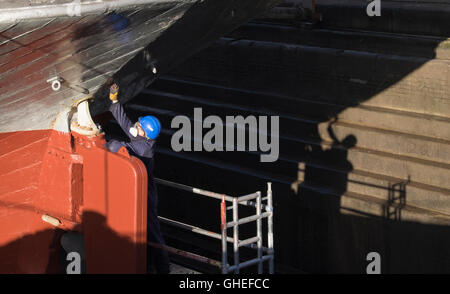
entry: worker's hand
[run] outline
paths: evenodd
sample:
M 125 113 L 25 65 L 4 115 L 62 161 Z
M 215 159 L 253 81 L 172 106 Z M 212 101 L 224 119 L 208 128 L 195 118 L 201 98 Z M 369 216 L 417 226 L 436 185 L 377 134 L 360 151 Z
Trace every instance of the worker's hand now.
M 114 83 L 110 88 L 110 93 L 109 98 L 112 102 L 113 103 L 117 103 L 118 101 L 118 95 L 119 89 L 118 85 Z

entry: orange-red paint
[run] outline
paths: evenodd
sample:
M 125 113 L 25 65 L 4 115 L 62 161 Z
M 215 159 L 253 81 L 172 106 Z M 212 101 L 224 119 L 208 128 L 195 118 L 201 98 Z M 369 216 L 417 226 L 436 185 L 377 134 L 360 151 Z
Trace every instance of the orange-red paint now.
M 102 135 L 90 138 L 73 133 L 69 134 L 49 130 L 0 133 L 0 273 L 39 273 L 60 271 L 58 260 L 60 252 L 59 239 L 64 232 L 74 230 L 81 232 L 85 238 L 86 260 L 86 269 L 88 273 L 146 273 L 147 175 L 145 167 L 141 161 L 129 155 L 125 148 L 114 154 L 103 148 L 105 141 Z M 56 227 L 44 222 L 41 217 L 44 213 L 60 220 L 61 225 Z

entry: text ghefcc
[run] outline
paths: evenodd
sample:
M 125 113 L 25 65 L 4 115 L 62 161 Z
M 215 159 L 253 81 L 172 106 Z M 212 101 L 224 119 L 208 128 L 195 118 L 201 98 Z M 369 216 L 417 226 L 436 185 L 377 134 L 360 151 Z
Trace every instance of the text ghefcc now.
M 270 288 L 270 279 L 263 279 L 241 278 L 236 279 L 225 279 L 222 284 L 218 283 L 215 284 L 216 286 L 221 287 L 228 289 L 259 289 L 263 288 L 266 289 Z M 204 289 L 208 292 L 211 291 L 214 281 L 194 280 L 188 278 L 180 282 L 179 287 L 181 289 Z

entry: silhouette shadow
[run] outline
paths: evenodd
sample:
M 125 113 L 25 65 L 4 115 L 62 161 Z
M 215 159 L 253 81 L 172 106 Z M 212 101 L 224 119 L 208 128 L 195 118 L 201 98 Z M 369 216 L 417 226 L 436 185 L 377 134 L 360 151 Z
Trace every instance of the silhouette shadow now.
M 392 184 L 390 183 L 388 187 L 388 200 L 385 209 L 385 218 L 397 220 L 401 220 L 401 212 L 403 208 L 404 208 L 406 204 L 407 186 L 410 182 L 410 178 L 406 181 L 400 182 Z
M 375 251 L 381 254 L 382 273 L 450 273 L 450 226 L 427 222 L 419 217 L 406 221 L 404 215 L 413 212 L 414 206 L 405 211 L 409 185 L 420 180 L 413 177 L 399 181 L 389 180 L 388 186 L 348 178 L 356 168 L 349 156 L 363 140 L 355 134 L 336 135 L 335 125 L 346 110 L 374 101 L 372 106 L 398 109 L 400 102 L 410 101 L 411 112 L 446 114 L 428 103 L 412 105 L 422 99 L 419 94 L 422 82 L 409 78 L 436 56 L 435 49 L 447 38 L 435 36 L 426 47 L 421 45 L 419 55 L 427 58 L 414 58 L 415 50 L 409 57 L 401 56 L 401 51 L 377 53 L 377 50 L 388 50 L 387 43 L 371 49 L 371 38 L 362 34 L 353 40 L 358 49 L 351 53 L 352 47 L 328 48 L 328 39 L 312 38 L 313 31 L 302 32 L 295 28 L 286 29 L 279 33 L 277 28 L 254 23 L 237 30 L 191 58 L 151 85 L 148 92 L 133 100 L 131 108 L 137 117 L 144 112 L 158 116 L 167 130 L 174 115 L 181 114 L 191 117 L 194 107 L 202 107 L 204 116 L 211 115 L 280 115 L 280 159 L 276 163 L 260 164 L 252 152 L 171 152 L 170 134 L 160 138 L 155 172 L 157 177 L 231 195 L 250 193 L 257 187 L 263 191 L 267 181 L 273 182 L 275 213 L 275 240 L 277 271 L 282 272 L 341 273 L 366 273 L 367 253 Z M 218 229 L 217 212 L 208 201 L 193 200 L 184 194 L 161 186 L 161 199 L 160 213 L 168 218 L 181 219 L 187 223 L 201 223 L 213 231 Z M 350 184 L 358 184 L 368 190 L 377 188 L 386 194 L 369 200 L 362 195 L 348 191 Z M 379 96 L 388 90 L 393 91 L 393 99 L 381 101 Z M 314 43 L 321 41 L 324 47 L 312 48 L 302 45 L 301 41 Z M 251 237 L 251 229 L 242 229 L 242 235 Z M 324 139 L 324 124 L 328 139 Z M 166 92 L 172 96 L 154 92 Z M 419 38 L 414 46 L 421 44 Z M 200 209 L 202 213 L 191 213 Z M 361 177 L 368 173 L 359 172 Z
M 134 269 L 129 262 L 137 257 L 132 254 L 137 246 L 146 246 L 146 244 L 135 244 L 128 237 L 124 237 L 118 234 L 107 225 L 105 216 L 89 211 L 83 213 L 82 218 L 83 222 L 69 231 L 58 228 L 42 230 L 26 235 L 0 247 L 0 273 L 16 273 L 37 274 L 41 273 L 54 274 L 63 274 L 70 273 L 78 267 L 79 273 L 132 273 Z M 67 255 L 72 252 L 80 254 L 81 264 L 75 266 L 73 257 Z M 30 207 L 22 209 L 34 209 Z

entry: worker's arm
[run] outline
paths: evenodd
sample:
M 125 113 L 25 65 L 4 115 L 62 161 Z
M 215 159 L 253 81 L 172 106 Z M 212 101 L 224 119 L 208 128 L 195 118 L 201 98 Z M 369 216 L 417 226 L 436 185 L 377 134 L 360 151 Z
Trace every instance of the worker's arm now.
M 126 134 L 131 138 L 132 138 L 132 136 L 129 131 L 133 126 L 133 124 L 129 119 L 126 114 L 121 104 L 119 103 L 112 103 L 109 109 L 116 120 L 117 122 Z
M 118 123 L 131 140 L 130 142 L 123 142 L 115 140 L 112 140 L 105 145 L 111 152 L 116 152 L 123 146 L 127 148 L 127 150 L 139 156 L 150 158 L 152 158 L 154 154 L 154 148 L 155 140 L 147 140 L 143 137 L 135 138 L 130 132 L 130 130 L 134 125 L 128 118 L 122 106 L 118 100 L 118 87 L 116 84 L 112 84 L 110 91 L 110 99 L 112 102 L 110 109 L 111 112 Z
M 136 155 L 141 157 L 152 158 L 154 155 L 154 150 L 155 140 L 147 140 L 143 137 L 139 140 L 134 140 L 130 142 L 126 142 L 115 140 L 109 140 L 105 145 L 109 151 L 116 153 L 121 147 L 126 147 L 129 152 L 131 152 L 131 155 Z
M 105 143 L 105 145 L 104 145 L 109 151 L 114 153 L 118 152 L 121 147 L 127 147 L 125 142 L 120 141 L 113 139 Z
M 112 103 L 109 109 L 112 114 L 125 133 L 131 138 L 130 130 L 133 126 L 133 124 L 129 119 L 126 114 L 121 104 L 119 103 L 118 98 L 118 93 L 119 87 L 115 84 L 111 86 L 110 93 L 110 99 Z

